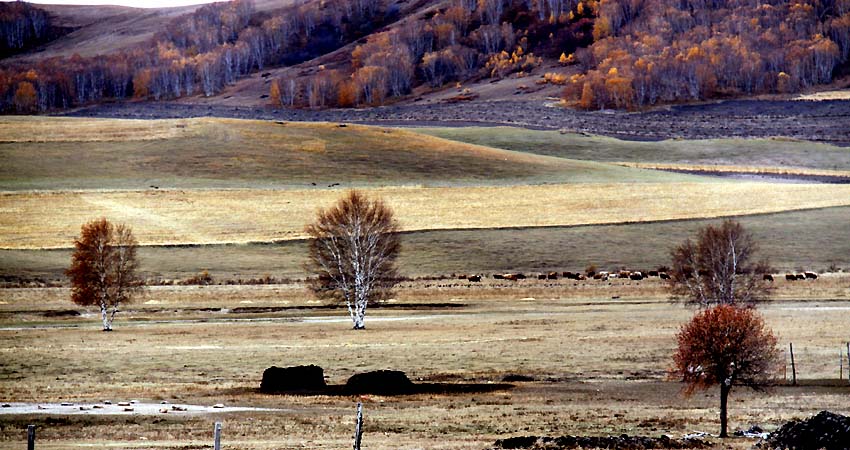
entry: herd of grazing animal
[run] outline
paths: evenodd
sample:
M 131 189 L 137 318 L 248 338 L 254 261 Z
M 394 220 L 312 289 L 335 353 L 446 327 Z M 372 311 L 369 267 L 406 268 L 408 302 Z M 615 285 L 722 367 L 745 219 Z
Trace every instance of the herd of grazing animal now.
M 814 280 L 818 279 L 818 274 L 814 272 L 810 271 L 805 271 L 801 273 L 786 273 L 784 278 L 788 281 L 804 280 L 809 279 Z M 772 276 L 769 281 L 773 281 Z
M 626 279 L 634 281 L 640 281 L 649 278 L 659 278 L 662 280 L 670 280 L 671 276 L 668 272 L 659 270 L 641 271 L 631 271 L 625 270 L 609 272 L 607 271 L 594 271 L 592 270 L 585 273 L 565 271 L 563 272 L 556 272 L 552 271 L 543 273 L 539 273 L 535 276 L 537 280 L 556 280 L 560 278 L 579 281 L 584 281 L 589 279 L 605 281 L 612 279 Z M 807 280 L 814 280 L 818 279 L 818 273 L 810 271 L 805 271 L 801 273 L 786 273 L 784 278 L 788 281 Z M 522 273 L 498 273 L 491 275 L 493 279 L 500 280 L 517 281 L 527 279 L 526 275 Z M 480 274 L 473 275 L 459 275 L 458 279 L 473 282 L 480 282 L 487 276 Z M 774 282 L 774 276 L 771 274 L 763 274 L 763 281 Z M 701 272 L 700 275 L 706 275 Z
M 670 279 L 670 275 L 664 271 L 659 271 L 655 270 L 646 272 L 621 270 L 613 272 L 603 271 L 589 271 L 585 273 L 564 271 L 560 272 L 551 271 L 543 273 L 539 273 L 535 276 L 537 280 L 557 280 L 561 278 L 578 281 L 584 281 L 589 279 L 605 281 L 618 278 L 638 281 L 652 277 L 656 277 L 665 280 Z M 524 273 L 497 273 L 492 275 L 492 279 L 499 280 L 518 281 L 528 278 Z M 457 279 L 473 282 L 479 282 L 487 276 L 476 273 L 475 275 L 458 275 Z

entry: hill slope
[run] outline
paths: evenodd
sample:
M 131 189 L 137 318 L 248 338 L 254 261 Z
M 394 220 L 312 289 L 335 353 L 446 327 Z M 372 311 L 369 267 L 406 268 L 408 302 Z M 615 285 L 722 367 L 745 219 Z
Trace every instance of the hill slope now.
M 698 178 L 664 174 L 587 161 L 577 161 L 460 143 L 397 129 L 322 123 L 298 123 L 224 119 L 135 120 L 7 117 L 0 120 L 0 190 L 51 189 L 147 189 L 151 186 L 162 188 L 275 188 L 323 186 L 340 183 L 343 187 L 358 186 L 407 185 L 531 184 L 550 183 L 691 181 Z

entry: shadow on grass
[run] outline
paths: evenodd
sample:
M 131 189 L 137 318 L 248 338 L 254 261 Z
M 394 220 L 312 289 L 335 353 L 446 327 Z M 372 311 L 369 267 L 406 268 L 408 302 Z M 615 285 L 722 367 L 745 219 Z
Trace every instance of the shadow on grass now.
M 315 396 L 336 396 L 340 397 L 363 395 L 398 396 L 426 394 L 455 395 L 486 393 L 510 390 L 516 386 L 506 383 L 415 383 L 411 386 L 402 388 L 364 389 L 352 389 L 345 385 L 329 385 L 321 389 L 297 390 L 282 390 L 270 392 L 263 392 L 259 388 L 235 389 L 245 393 L 252 393 L 272 395 Z

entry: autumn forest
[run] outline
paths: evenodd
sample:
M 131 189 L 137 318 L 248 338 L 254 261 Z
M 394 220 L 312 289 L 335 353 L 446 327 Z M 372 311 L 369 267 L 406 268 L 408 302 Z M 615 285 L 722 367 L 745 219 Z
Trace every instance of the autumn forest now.
M 770 93 L 791 93 L 829 82 L 848 73 L 850 52 L 850 0 L 757 1 L 753 0 L 458 0 L 440 2 L 375 0 L 304 0 L 279 9 L 259 11 L 250 0 L 210 4 L 174 19 L 147 43 L 108 54 L 86 57 L 78 55 L 31 60 L 5 59 L 0 66 L 0 110 L 7 113 L 35 113 L 114 100 L 135 99 L 164 100 L 196 95 L 213 96 L 246 76 L 275 67 L 292 66 L 324 56 L 335 64 L 318 65 L 316 70 L 274 78 L 268 85 L 269 104 L 277 107 L 320 108 L 380 105 L 458 83 L 523 75 L 541 65 L 552 65 L 543 82 L 563 86 L 563 100 L 583 109 L 641 109 L 652 105 Z M 32 49 L 68 31 L 52 25 L 49 14 L 27 3 L 1 3 L 0 8 L 0 57 Z

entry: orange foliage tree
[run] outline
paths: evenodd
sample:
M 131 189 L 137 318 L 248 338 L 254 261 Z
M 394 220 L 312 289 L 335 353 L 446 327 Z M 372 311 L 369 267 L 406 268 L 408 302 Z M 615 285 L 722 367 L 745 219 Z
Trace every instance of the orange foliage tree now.
M 112 323 L 121 303 L 126 303 L 132 300 L 133 295 L 141 290 L 142 282 L 136 273 L 138 266 L 136 255 L 137 243 L 130 228 L 124 224 L 114 225 L 104 218 L 84 224 L 81 229 L 81 235 L 74 243 L 74 250 L 70 267 L 66 272 L 71 281 L 71 300 L 78 305 L 96 305 L 100 307 L 104 331 L 112 331 Z
M 727 305 L 720 305 L 700 312 L 689 322 L 682 327 L 677 335 L 678 346 L 673 357 L 674 365 L 670 375 L 687 382 L 686 395 L 715 386 L 720 385 L 720 437 L 727 437 L 727 407 L 729 394 L 735 386 L 744 386 L 759 389 L 770 383 L 779 363 L 779 352 L 777 348 L 777 339 L 766 326 L 760 315 L 753 309 Z

